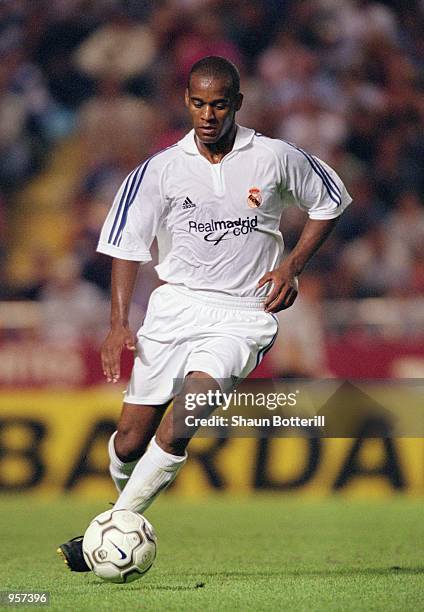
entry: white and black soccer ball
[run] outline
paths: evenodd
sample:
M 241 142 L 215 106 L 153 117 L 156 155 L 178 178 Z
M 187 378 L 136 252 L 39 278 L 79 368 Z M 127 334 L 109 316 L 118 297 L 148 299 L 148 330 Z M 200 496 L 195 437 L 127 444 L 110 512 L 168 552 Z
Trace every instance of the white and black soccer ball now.
M 152 526 L 143 515 L 127 510 L 112 510 L 103 512 L 92 520 L 84 535 L 83 542 L 83 552 L 85 560 L 88 565 L 96 575 L 106 581 L 118 583 L 130 582 L 138 579 L 148 571 L 153 564 L 156 554 L 156 537 Z

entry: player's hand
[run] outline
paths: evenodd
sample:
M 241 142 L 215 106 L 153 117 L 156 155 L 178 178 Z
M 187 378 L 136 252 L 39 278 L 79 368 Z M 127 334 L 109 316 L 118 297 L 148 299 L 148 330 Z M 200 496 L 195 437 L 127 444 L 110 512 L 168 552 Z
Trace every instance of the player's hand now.
M 136 344 L 135 337 L 129 328 L 122 326 L 113 326 L 101 348 L 101 357 L 103 372 L 108 382 L 116 383 L 120 377 L 120 363 L 122 350 L 125 348 L 132 351 L 136 351 Z
M 298 294 L 298 280 L 296 275 L 290 269 L 289 265 L 285 263 L 273 271 L 268 272 L 258 281 L 258 289 L 267 283 L 272 283 L 272 289 L 264 303 L 265 311 L 271 313 L 275 313 L 288 308 L 293 304 Z

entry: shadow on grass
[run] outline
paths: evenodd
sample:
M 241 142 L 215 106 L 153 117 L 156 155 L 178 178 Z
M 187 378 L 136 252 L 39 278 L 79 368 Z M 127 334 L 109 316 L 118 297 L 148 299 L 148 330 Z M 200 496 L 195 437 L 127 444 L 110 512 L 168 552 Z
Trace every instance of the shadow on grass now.
M 390 567 L 372 568 L 340 568 L 336 569 L 330 568 L 317 570 L 301 569 L 278 571 L 251 571 L 217 572 L 211 573 L 207 572 L 195 574 L 199 577 L 240 578 L 249 578 L 296 577 L 322 577 L 353 576 L 391 576 L 399 574 L 408 575 L 419 575 L 424 574 L 424 566 L 414 568 L 395 566 Z
M 148 591 L 167 591 L 171 592 L 180 591 L 187 591 L 200 590 L 197 585 L 177 585 L 173 586 L 169 585 L 161 585 L 147 584 L 143 582 L 138 582 L 137 585 L 117 584 L 113 584 L 113 591 L 124 591 L 127 593 L 130 591 L 137 591 L 141 590 L 145 592 Z M 112 583 L 104 582 L 97 582 L 97 581 L 90 584 L 90 588 L 94 586 L 101 588 L 110 587 Z
M 126 592 L 142 590 L 146 592 L 163 591 L 173 592 L 182 591 L 189 591 L 202 590 L 205 586 L 207 589 L 207 582 L 193 582 L 197 579 L 212 579 L 216 578 L 223 579 L 238 579 L 242 580 L 254 578 L 258 579 L 287 578 L 329 578 L 349 576 L 362 577 L 376 576 L 387 577 L 391 577 L 395 575 L 411 576 L 424 574 L 424 567 L 411 568 L 396 566 L 391 567 L 373 568 L 348 568 L 313 570 L 306 570 L 271 571 L 267 572 L 263 571 L 204 572 L 200 572 L 195 574 L 189 573 L 185 577 L 188 581 L 193 580 L 192 584 L 181 585 L 177 585 L 146 583 L 142 581 L 132 584 L 127 585 L 123 584 L 113 584 L 114 590 L 118 591 L 122 590 Z M 101 588 L 110 587 L 111 583 L 94 580 L 90 582 L 90 586 Z M 167 579 L 165 575 L 162 580 L 166 583 Z

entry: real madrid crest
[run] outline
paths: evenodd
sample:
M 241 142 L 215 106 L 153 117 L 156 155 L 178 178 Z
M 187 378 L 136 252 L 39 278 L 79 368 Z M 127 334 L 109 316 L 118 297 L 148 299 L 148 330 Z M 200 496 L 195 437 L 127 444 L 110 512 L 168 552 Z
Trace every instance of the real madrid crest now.
M 256 187 L 253 187 L 249 189 L 249 195 L 247 199 L 247 201 L 249 208 L 257 208 L 261 205 L 262 201 L 262 197 L 260 189 Z

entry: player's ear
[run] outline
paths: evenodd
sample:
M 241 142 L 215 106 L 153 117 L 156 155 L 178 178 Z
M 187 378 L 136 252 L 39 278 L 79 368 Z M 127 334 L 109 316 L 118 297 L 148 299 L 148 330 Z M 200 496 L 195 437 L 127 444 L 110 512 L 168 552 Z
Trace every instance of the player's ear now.
M 239 92 L 236 97 L 235 104 L 235 111 L 236 111 L 240 110 L 241 107 L 243 102 L 243 94 Z
M 189 105 L 189 92 L 188 88 L 186 88 L 185 93 L 185 105 L 188 109 Z

